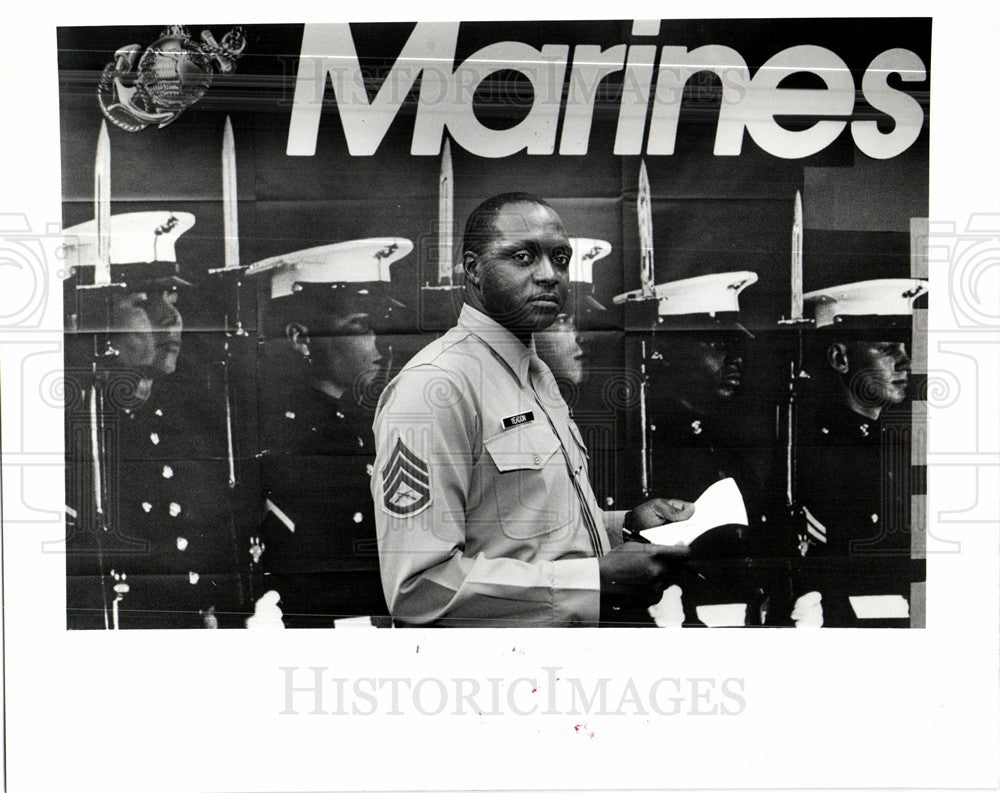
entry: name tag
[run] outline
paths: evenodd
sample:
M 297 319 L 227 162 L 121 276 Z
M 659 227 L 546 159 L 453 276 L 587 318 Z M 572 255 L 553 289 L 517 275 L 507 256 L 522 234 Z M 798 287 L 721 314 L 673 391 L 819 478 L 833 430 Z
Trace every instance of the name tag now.
M 534 420 L 534 416 L 532 410 L 524 413 L 519 414 L 502 419 L 502 425 L 505 430 L 516 426 L 530 422 Z

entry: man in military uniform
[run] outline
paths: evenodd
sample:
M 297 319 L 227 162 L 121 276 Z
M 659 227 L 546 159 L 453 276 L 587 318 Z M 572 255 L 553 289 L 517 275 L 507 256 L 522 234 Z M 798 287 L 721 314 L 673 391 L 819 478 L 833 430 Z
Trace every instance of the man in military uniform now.
M 597 625 L 603 610 L 656 602 L 673 573 L 673 560 L 687 549 L 621 541 L 624 513 L 603 512 L 598 506 L 588 479 L 586 449 L 551 372 L 537 354 L 531 335 L 551 325 L 565 306 L 572 249 L 561 219 L 547 203 L 529 194 L 513 193 L 487 199 L 470 214 L 463 241 L 466 301 L 457 326 L 419 352 L 388 386 L 379 403 L 374 426 L 377 454 L 372 484 L 383 586 L 389 609 L 397 624 L 456 626 L 538 625 Z M 629 513 L 628 526 L 637 530 L 690 515 L 690 504 L 654 498 Z
M 909 582 L 922 574 L 911 565 L 910 498 L 910 414 L 904 407 L 911 375 L 908 351 L 913 300 L 927 291 L 927 282 L 914 279 L 884 279 L 837 286 L 809 293 L 803 299 L 818 328 L 809 365 L 811 387 L 805 396 L 798 443 L 799 492 L 804 521 L 797 542 L 801 559 L 796 591 L 815 590 L 823 597 L 812 605 L 822 610 L 822 623 L 831 626 L 908 625 Z
M 248 269 L 265 291 L 261 423 L 261 481 L 264 492 L 263 513 L 257 545 L 264 589 L 277 591 L 285 627 L 333 627 L 336 619 L 387 615 L 379 580 L 373 511 L 369 488 L 375 453 L 371 425 L 375 403 L 383 387 L 390 360 L 377 346 L 374 330 L 383 326 L 393 302 L 388 294 L 390 265 L 413 250 L 408 240 L 386 238 L 342 242 L 283 255 L 259 262 Z
M 66 351 L 67 391 L 66 418 L 67 502 L 67 598 L 69 627 L 212 627 L 241 624 L 241 582 L 238 573 L 239 555 L 226 493 L 225 433 L 220 402 L 209 390 L 204 372 L 182 372 L 178 367 L 183 325 L 179 308 L 180 290 L 192 285 L 179 277 L 174 246 L 179 237 L 195 223 L 190 213 L 156 211 L 121 214 L 111 217 L 110 258 L 112 286 L 93 289 L 96 253 L 96 225 L 93 221 L 65 230 L 67 263 L 74 275 L 68 282 Z
M 739 295 L 758 280 L 755 272 L 726 272 L 699 276 L 657 285 L 651 298 L 644 302 L 655 302 L 655 323 L 648 344 L 646 414 L 649 450 L 648 488 L 652 494 L 669 492 L 692 502 L 718 480 L 734 478 L 751 516 L 756 513 L 755 489 L 733 408 L 743 383 L 744 347 L 751 335 L 739 321 Z M 685 625 L 702 625 L 697 612 L 702 606 L 742 603 L 750 600 L 749 584 L 740 565 L 746 554 L 746 527 L 736 525 L 716 528 L 692 543 L 692 551 L 716 561 L 698 564 L 701 575 L 686 575 L 683 581 Z

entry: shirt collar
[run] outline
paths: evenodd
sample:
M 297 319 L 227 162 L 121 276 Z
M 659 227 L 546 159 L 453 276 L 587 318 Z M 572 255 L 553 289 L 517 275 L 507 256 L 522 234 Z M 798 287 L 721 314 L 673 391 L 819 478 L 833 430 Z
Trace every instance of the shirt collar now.
M 529 372 L 529 364 L 532 357 L 536 356 L 534 338 L 527 347 L 509 330 L 487 315 L 465 303 L 458 318 L 458 324 L 479 338 L 502 359 L 517 376 L 522 386 L 530 387 Z

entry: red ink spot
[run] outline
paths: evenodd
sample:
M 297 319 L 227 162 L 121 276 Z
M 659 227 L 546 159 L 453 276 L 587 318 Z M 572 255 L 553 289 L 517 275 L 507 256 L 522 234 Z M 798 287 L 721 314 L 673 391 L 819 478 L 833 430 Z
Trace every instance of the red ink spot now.
M 420 647 L 418 644 L 416 648 L 416 652 L 418 655 Z
M 587 726 L 584 724 L 576 724 L 574 727 L 575 732 L 580 732 L 580 730 L 585 728 Z
M 531 691 L 531 693 L 535 693 L 537 692 L 537 688 L 533 688 Z
M 590 732 L 589 735 L 590 738 L 593 739 L 595 734 L 594 732 Z

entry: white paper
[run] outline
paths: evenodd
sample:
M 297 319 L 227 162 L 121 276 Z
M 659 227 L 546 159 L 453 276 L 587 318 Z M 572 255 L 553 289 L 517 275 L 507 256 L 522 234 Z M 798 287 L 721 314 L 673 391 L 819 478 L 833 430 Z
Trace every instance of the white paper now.
M 643 537 L 653 543 L 664 545 L 689 544 L 710 529 L 725 525 L 748 525 L 747 511 L 740 491 L 733 478 L 726 478 L 716 482 L 704 491 L 694 504 L 694 513 L 689 519 L 646 529 L 640 532 Z
M 903 596 L 896 594 L 891 595 L 859 596 L 850 596 L 849 601 L 858 619 L 909 618 L 909 604 Z

